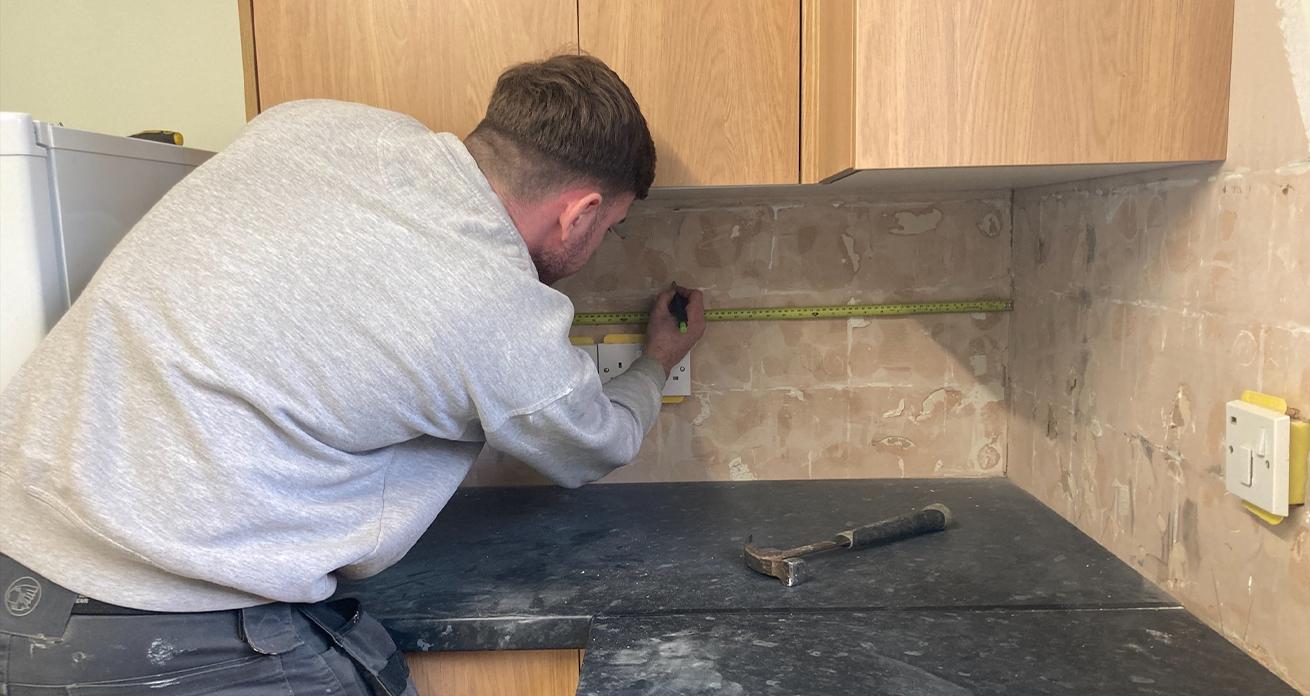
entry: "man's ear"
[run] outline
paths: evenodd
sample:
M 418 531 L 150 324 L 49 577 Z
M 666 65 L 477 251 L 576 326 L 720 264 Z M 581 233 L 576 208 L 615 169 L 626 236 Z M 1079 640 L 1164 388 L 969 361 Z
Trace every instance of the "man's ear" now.
M 561 212 L 559 219 L 561 230 L 561 241 L 567 242 L 574 235 L 583 233 L 590 228 L 592 221 L 599 214 L 603 198 L 599 192 L 591 191 L 577 197 L 567 203 Z

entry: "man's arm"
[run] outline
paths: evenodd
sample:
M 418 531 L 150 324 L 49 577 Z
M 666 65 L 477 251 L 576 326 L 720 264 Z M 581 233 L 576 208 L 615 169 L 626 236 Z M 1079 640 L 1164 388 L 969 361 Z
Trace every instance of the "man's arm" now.
M 536 411 L 508 418 L 500 428 L 486 432 L 487 444 L 530 465 L 558 485 L 575 488 L 598 479 L 635 458 L 647 433 L 658 416 L 661 400 L 660 394 L 666 377 L 663 367 L 654 359 L 643 357 L 633 363 L 630 369 L 601 388 L 597 376 L 592 384 L 584 384 L 563 397 Z
M 635 458 L 646 435 L 658 417 L 663 386 L 671 369 L 700 338 L 704 331 L 703 297 L 699 291 L 682 291 L 688 299 L 688 328 L 685 334 L 667 308 L 675 290 L 670 289 L 658 297 L 651 313 L 645 353 L 628 371 L 601 387 L 598 376 L 589 376 L 566 395 L 535 411 L 509 418 L 500 427 L 486 432 L 488 444 L 527 463 L 559 485 L 573 488 L 598 479 Z

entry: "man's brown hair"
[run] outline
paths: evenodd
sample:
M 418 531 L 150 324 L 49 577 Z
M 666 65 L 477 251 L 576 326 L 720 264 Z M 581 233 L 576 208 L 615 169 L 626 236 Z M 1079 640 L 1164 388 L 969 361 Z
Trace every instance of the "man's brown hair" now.
M 509 68 L 498 79 L 484 118 L 467 139 L 490 157 L 479 158 L 480 165 L 494 169 L 489 173 L 511 188 L 511 194 L 524 200 L 533 200 L 584 180 L 598 185 L 604 194 L 632 193 L 639 199 L 645 199 L 654 178 L 656 154 L 647 124 L 634 97 L 618 75 L 598 59 L 585 55 L 558 55 L 543 61 L 525 63 Z

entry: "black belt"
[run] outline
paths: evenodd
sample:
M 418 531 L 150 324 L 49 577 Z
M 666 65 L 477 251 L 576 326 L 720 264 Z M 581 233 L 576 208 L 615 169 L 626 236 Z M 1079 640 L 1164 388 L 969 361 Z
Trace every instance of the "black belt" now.
M 64 606 L 71 606 L 68 614 L 81 615 L 108 615 L 113 616 L 154 615 L 174 613 L 144 610 L 116 605 L 75 593 L 53 582 L 8 556 L 0 552 L 0 578 L 4 581 L 0 586 L 8 585 L 5 607 L 13 617 L 26 616 L 41 604 L 43 593 L 61 595 L 66 598 Z M 15 587 L 27 590 L 26 594 L 16 591 Z M 12 599 L 14 606 L 8 606 Z M 30 605 L 24 604 L 22 600 L 26 600 Z
M 157 615 L 173 613 L 138 609 L 111 604 L 88 597 L 79 595 L 72 608 L 71 615 L 97 615 L 120 616 L 147 615 Z

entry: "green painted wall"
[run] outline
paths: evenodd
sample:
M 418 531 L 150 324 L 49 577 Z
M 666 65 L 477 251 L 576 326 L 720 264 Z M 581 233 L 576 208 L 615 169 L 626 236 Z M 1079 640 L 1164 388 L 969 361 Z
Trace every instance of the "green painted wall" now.
M 236 0 L 0 0 L 0 110 L 30 112 L 37 118 L 80 129 L 123 135 L 147 129 L 181 130 L 189 146 L 215 150 L 228 144 L 245 121 L 242 65 Z

